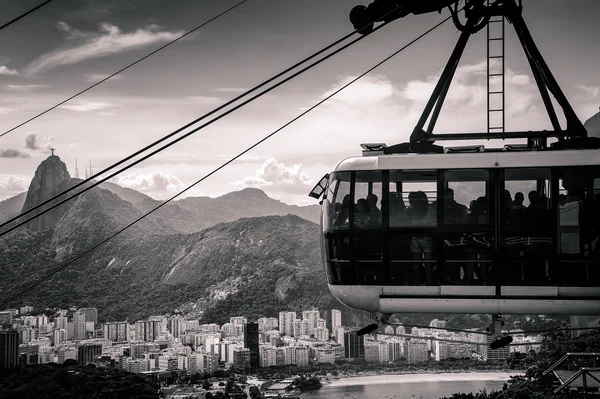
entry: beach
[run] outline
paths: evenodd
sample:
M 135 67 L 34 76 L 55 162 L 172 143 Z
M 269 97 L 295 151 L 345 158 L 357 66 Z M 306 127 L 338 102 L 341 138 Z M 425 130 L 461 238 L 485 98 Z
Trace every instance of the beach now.
M 323 386 L 330 387 L 336 387 L 362 385 L 385 384 L 416 383 L 438 381 L 436 382 L 451 381 L 507 381 L 513 375 L 522 375 L 524 372 L 458 372 L 456 373 L 441 373 L 419 374 L 376 375 L 349 377 L 342 377 L 338 379 L 330 380 Z
M 491 391 L 500 390 L 506 381 L 513 375 L 522 375 L 524 372 L 517 371 L 513 373 L 507 372 L 472 372 L 438 373 L 379 375 L 344 377 L 327 381 L 319 391 L 306 391 L 301 394 L 303 399 L 346 399 L 355 397 L 360 399 L 381 398 L 408 398 L 437 399 L 443 397 L 448 397 L 455 393 L 476 393 L 482 390 Z

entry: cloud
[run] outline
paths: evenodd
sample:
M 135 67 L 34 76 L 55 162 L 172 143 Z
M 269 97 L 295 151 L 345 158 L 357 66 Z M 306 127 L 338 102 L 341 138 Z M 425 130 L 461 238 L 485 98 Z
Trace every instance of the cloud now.
M 154 25 L 147 26 L 129 33 L 123 33 L 117 26 L 107 23 L 100 24 L 100 33 L 86 33 L 73 29 L 67 24 L 61 21 L 56 25 L 60 30 L 68 34 L 70 39 L 75 39 L 77 44 L 68 48 L 52 51 L 42 55 L 26 67 L 26 75 L 32 75 L 58 66 L 75 64 L 89 59 L 100 58 L 127 51 L 138 49 L 152 44 L 171 41 L 182 35 L 183 31 L 172 32 L 160 31 L 158 26 Z
M 10 108 L 8 108 L 0 107 L 0 115 L 7 114 L 12 112 L 16 112 L 17 110 Z
M 28 92 L 40 89 L 48 87 L 45 85 L 26 85 L 8 84 L 10 85 L 6 85 L 7 90 L 17 92 Z
M 121 175 L 111 179 L 118 185 L 149 194 L 153 194 L 159 197 L 163 197 L 167 194 L 174 194 L 184 189 L 186 186 L 179 178 L 174 175 L 157 171 L 148 173 Z
M 313 179 L 302 170 L 302 164 L 296 164 L 290 167 L 286 167 L 284 163 L 280 162 L 273 158 L 268 158 L 252 176 L 247 176 L 240 180 L 232 183 L 232 185 L 262 188 L 270 188 L 282 191 L 296 193 L 305 193 L 307 189 L 311 189 L 314 183 Z
M 59 107 L 62 108 L 78 112 L 84 112 L 97 111 L 116 106 L 113 104 L 101 102 L 89 102 L 87 103 L 75 104 L 63 105 Z
M 370 103 L 370 104 L 384 100 L 395 95 L 396 91 L 392 83 L 383 76 L 379 75 L 367 75 L 352 84 L 333 97 L 332 100 L 353 103 Z M 322 95 L 321 99 L 326 97 L 356 78 L 356 76 L 348 76 L 326 93 Z
M 30 158 L 30 154 L 22 152 L 16 149 L 0 149 L 0 158 Z
M 109 74 L 90 74 L 86 75 L 86 77 L 89 82 L 95 82 L 103 80 L 112 75 Z M 115 75 L 110 78 L 110 80 L 119 80 L 123 79 L 123 75 Z
M 223 100 L 217 97 L 205 96 L 191 96 L 187 97 L 187 101 L 188 100 L 195 103 L 202 104 L 211 105 L 215 105 L 224 102 Z
M 242 93 L 248 91 L 248 89 L 246 88 L 240 88 L 227 87 L 223 88 L 219 88 L 213 89 L 215 91 L 225 93 Z
M 478 63 L 461 66 L 457 70 L 443 105 L 443 109 L 454 110 L 460 110 L 466 112 L 485 112 L 485 105 L 487 101 L 487 71 L 486 60 Z M 505 70 L 505 91 L 506 95 L 505 104 L 505 111 L 507 115 L 520 116 L 527 114 L 536 104 L 539 97 L 531 76 L 518 73 L 510 69 Z M 441 70 L 438 74 L 429 76 L 425 79 L 409 81 L 401 91 L 401 96 L 411 102 L 413 106 L 422 107 L 429 99 L 441 75 Z M 490 78 L 490 90 L 500 90 L 501 79 Z M 490 69 L 494 71 L 499 67 L 492 62 Z M 494 104 L 496 99 L 492 97 L 491 102 L 493 109 L 498 107 Z
M 8 175 L 0 175 L 0 192 L 3 197 L 7 198 L 13 195 L 18 194 L 27 190 L 29 186 L 30 180 L 25 178 L 16 176 Z
M 597 86 L 576 85 L 575 87 L 582 92 L 586 99 L 593 99 L 597 97 L 600 93 L 600 87 L 598 86 Z
M 20 74 L 17 70 L 9 68 L 3 65 L 1 66 L 0 67 L 0 75 L 15 76 L 19 76 Z
M 54 136 L 48 136 L 43 138 L 41 144 L 38 140 L 36 132 L 29 132 L 25 138 L 25 148 L 33 150 L 44 150 L 49 151 L 54 141 Z

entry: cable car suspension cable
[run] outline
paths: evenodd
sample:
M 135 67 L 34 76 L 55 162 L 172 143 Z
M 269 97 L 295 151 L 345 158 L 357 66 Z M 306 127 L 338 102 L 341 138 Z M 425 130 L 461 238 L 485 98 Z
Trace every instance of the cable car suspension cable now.
M 205 123 L 199 127 L 168 143 L 128 165 L 99 180 L 62 200 L 51 205 L 40 212 L 24 220 L 18 222 L 0 233 L 0 237 L 8 233 L 85 192 L 95 187 L 122 172 L 138 164 L 165 149 L 173 145 L 194 133 L 206 127 L 283 84 L 317 65 L 347 48 L 366 37 L 361 36 L 330 53 L 265 90 Z M 97 173 L 61 192 L 47 199 L 14 217 L 0 224 L 0 229 L 16 221 L 26 215 L 56 200 L 63 195 L 76 189 L 140 154 L 145 151 L 170 138 L 245 96 L 296 68 L 309 60 L 335 46 L 359 31 L 355 30 L 338 40 L 260 84 L 202 116 L 121 160 Z M 375 28 L 373 32 L 384 27 L 388 23 L 384 23 Z M 447 17 L 440 25 L 451 17 Z
M 135 65 L 146 59 L 167 47 L 171 45 L 203 27 L 213 21 L 223 16 L 244 3 L 249 0 L 243 0 L 226 10 L 199 25 L 194 28 L 146 55 L 130 64 L 104 78 L 90 86 L 84 89 L 62 101 L 23 122 L 0 134 L 0 138 L 53 110 L 73 99 L 99 85 Z
M 15 299 L 28 292 L 78 260 L 82 258 L 143 219 L 208 178 L 269 139 L 288 126 L 330 99 L 337 94 L 357 81 L 383 64 L 434 30 L 450 19 L 450 16 L 423 33 L 387 57 L 336 90 L 279 128 L 236 155 L 181 191 L 139 217 L 100 242 L 54 270 L 18 293 L 0 303 L 0 308 L 4 307 Z M 201 127 L 194 129 L 198 131 Z
M 51 2 L 53 0 L 46 0 L 46 1 L 42 3 L 28 11 L 21 15 L 6 23 L 1 26 L 0 25 L 0 30 L 1 30 L 16 22 L 21 19 L 37 10 L 47 4 Z

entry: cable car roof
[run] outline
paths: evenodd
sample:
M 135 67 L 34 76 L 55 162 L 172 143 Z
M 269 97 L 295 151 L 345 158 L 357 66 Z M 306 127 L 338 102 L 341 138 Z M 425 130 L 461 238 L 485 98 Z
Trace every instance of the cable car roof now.
M 475 152 L 471 153 L 450 151 L 440 154 L 419 154 L 415 153 L 384 155 L 377 151 L 373 151 L 376 155 L 357 157 L 349 157 L 339 162 L 334 168 L 333 172 L 361 170 L 384 170 L 397 169 L 420 170 L 466 168 L 470 169 L 487 168 L 500 168 L 566 166 L 600 165 L 600 151 L 591 149 L 584 150 L 536 151 L 521 152 L 523 151 Z

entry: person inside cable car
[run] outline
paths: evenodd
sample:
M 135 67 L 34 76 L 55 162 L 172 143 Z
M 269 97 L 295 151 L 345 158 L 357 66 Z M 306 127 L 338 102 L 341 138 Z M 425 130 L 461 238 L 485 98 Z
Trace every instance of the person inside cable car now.
M 381 226 L 381 210 L 377 206 L 378 196 L 372 193 L 367 195 L 366 200 L 370 210 L 370 216 L 369 214 L 370 221 L 373 227 Z
M 351 198 L 350 194 L 346 194 L 343 199 L 342 204 L 336 203 L 336 212 L 335 219 L 333 225 L 338 228 L 343 227 L 348 228 L 349 218 L 349 211 Z
M 445 248 L 445 254 L 448 261 L 446 269 L 448 278 L 452 284 L 458 284 L 460 277 L 460 271 L 461 267 L 466 270 L 467 266 L 458 262 L 467 258 L 466 241 L 463 234 L 447 235 L 444 240 Z M 449 224 L 463 224 L 468 222 L 468 211 L 467 207 L 455 201 L 454 196 L 454 190 L 448 187 L 444 189 L 444 223 Z M 435 210 L 436 202 L 430 204 Z
M 371 210 L 368 203 L 366 199 L 361 198 L 356 202 L 355 213 L 355 218 L 354 222 L 356 228 L 367 228 L 371 227 L 372 223 L 371 218 Z
M 474 275 L 477 275 L 480 284 L 485 285 L 488 283 L 487 279 L 488 263 L 484 262 L 489 258 L 489 252 L 490 242 L 487 233 L 473 233 L 470 237 L 467 247 L 467 266 L 465 271 L 464 280 L 466 284 L 471 285 L 474 281 Z M 487 197 L 481 196 L 476 199 L 471 207 L 469 215 L 469 223 L 475 225 L 486 225 L 490 222 L 488 210 L 489 206 Z
M 402 193 L 390 192 L 389 212 L 389 216 L 390 220 L 389 223 L 390 227 L 398 227 L 402 226 L 405 222 L 405 216 L 406 206 L 402 197 Z
M 467 216 L 468 210 L 466 206 L 459 203 L 455 201 L 454 194 L 454 190 L 451 188 L 444 188 L 444 218 L 445 223 L 450 224 L 459 224 L 467 222 Z
M 522 224 L 522 220 L 524 215 L 524 211 L 526 208 L 523 203 L 524 203 L 524 194 L 521 192 L 516 192 L 514 198 L 510 211 L 517 224 Z
M 395 284 L 393 285 L 403 285 L 407 284 L 407 276 L 413 274 L 407 269 L 413 270 L 412 265 L 408 265 L 402 261 L 408 260 L 412 259 L 410 248 L 410 243 L 413 237 L 408 237 L 401 235 L 392 235 L 389 245 L 390 259 L 398 261 L 391 264 L 391 277 Z M 389 224 L 390 228 L 396 228 L 408 226 L 407 208 L 401 192 L 390 192 L 389 211 Z
M 415 236 L 411 239 L 410 248 L 413 261 L 414 261 L 411 273 L 408 277 L 408 285 L 427 284 L 433 284 L 433 270 L 434 266 L 433 262 L 434 242 L 432 236 Z M 436 227 L 437 221 L 437 216 L 435 208 L 429 205 L 427 194 L 422 191 L 412 191 L 408 197 L 410 206 L 405 212 L 411 227 Z M 420 276 L 423 266 L 425 271 L 424 281 Z

